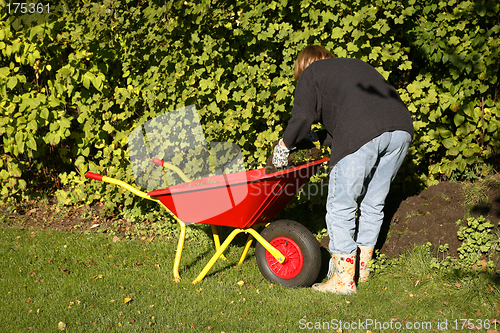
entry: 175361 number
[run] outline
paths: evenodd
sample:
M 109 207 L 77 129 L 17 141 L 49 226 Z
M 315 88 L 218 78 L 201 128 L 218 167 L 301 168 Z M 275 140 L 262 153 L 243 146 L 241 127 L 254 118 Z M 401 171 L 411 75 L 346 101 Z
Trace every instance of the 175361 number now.
M 8 3 L 7 6 L 7 10 L 9 14 L 38 14 L 49 13 L 50 11 L 50 5 L 49 3 L 45 4 L 41 3 Z

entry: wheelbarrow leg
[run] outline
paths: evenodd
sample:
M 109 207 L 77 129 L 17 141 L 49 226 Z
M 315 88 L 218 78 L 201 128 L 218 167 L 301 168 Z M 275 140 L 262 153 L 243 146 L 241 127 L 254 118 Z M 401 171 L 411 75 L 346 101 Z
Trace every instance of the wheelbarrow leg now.
M 239 260 L 238 265 L 241 265 L 245 259 L 250 248 L 254 238 L 253 237 L 251 234 L 249 234 L 243 251 Z
M 180 263 L 186 235 L 186 224 L 178 218 L 169 210 L 167 206 L 160 201 L 156 199 L 149 199 L 157 202 L 164 207 L 167 212 L 172 218 L 178 222 L 180 227 L 180 231 L 178 243 L 175 257 L 174 262 L 173 272 L 174 278 L 173 282 L 180 282 L 181 280 L 179 272 Z
M 252 235 L 253 234 L 249 234 L 243 251 L 239 260 L 238 265 L 241 265 L 245 259 L 247 255 L 252 243 L 254 238 Z M 258 224 L 253 227 L 254 230 L 256 230 L 261 226 L 265 226 L 267 224 Z
M 220 238 L 218 233 L 218 229 L 216 225 L 212 225 L 211 228 L 212 228 L 212 232 L 214 240 L 214 242 L 216 250 L 219 250 L 220 246 Z M 221 258 L 222 259 L 228 261 L 229 261 L 222 253 Z
M 173 270 L 174 280 L 176 282 L 180 282 L 181 279 L 179 273 L 179 268 L 185 239 L 186 233 L 186 226 L 184 222 L 178 221 L 181 229 L 178 242 L 175 258 Z
M 257 240 L 270 254 L 274 256 L 277 261 L 281 263 L 285 261 L 285 256 L 262 237 L 256 230 L 252 229 L 234 229 L 213 256 L 198 276 L 192 283 L 194 284 L 201 281 L 212 267 L 221 255 L 227 248 L 238 233 L 247 232 Z
M 230 234 L 216 252 L 212 257 L 210 260 L 200 273 L 195 280 L 192 281 L 193 285 L 194 284 L 201 281 L 206 275 L 226 249 L 237 234 L 238 234 L 243 230 L 239 229 L 234 229 Z

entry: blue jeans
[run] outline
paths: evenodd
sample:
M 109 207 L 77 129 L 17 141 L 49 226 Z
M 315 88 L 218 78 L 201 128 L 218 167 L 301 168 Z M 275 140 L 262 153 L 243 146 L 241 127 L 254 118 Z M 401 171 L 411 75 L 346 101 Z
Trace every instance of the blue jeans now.
M 327 203 L 326 223 L 330 239 L 329 248 L 332 254 L 354 254 L 358 246 L 375 246 L 384 218 L 383 210 L 386 197 L 390 189 L 390 185 L 402 163 L 405 157 L 411 142 L 411 135 L 404 131 L 385 132 L 364 145 L 356 151 L 340 160 L 332 169 L 330 175 Z

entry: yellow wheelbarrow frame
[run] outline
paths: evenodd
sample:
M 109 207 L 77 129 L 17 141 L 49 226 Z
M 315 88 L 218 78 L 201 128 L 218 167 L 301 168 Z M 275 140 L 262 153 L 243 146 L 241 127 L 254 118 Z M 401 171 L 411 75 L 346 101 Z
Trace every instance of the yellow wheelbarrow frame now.
M 212 225 L 212 230 L 216 251 L 215 253 L 196 278 L 191 282 L 194 284 L 201 281 L 208 273 L 219 258 L 224 258 L 223 254 L 236 236 L 241 233 L 249 233 L 245 246 L 237 264 L 242 264 L 246 257 L 253 241 L 255 238 L 278 262 L 283 263 L 286 257 L 261 236 L 257 230 L 261 225 L 256 225 L 251 228 L 245 229 L 237 228 L 230 233 L 221 245 L 217 227 L 218 226 Z M 186 232 L 186 223 L 182 222 L 174 213 L 159 200 L 136 188 L 123 181 L 113 178 L 97 174 L 91 172 L 87 172 L 85 177 L 116 185 L 125 189 L 142 198 L 156 202 L 160 205 L 179 223 L 180 229 L 180 233 L 174 262 L 173 271 L 174 281 L 178 282 L 181 281 L 179 270 L 182 254 L 184 247 Z M 185 174 L 178 168 L 163 162 L 163 166 L 168 168 L 178 173 L 184 181 L 189 181 Z

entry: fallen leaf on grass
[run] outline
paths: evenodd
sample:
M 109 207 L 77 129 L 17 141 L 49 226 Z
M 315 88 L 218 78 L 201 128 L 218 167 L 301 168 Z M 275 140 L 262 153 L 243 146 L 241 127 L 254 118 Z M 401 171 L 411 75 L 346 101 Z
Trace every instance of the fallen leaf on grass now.
M 243 286 L 244 285 L 244 281 L 240 280 L 242 281 L 238 281 L 237 283 L 239 286 Z
M 132 301 L 132 298 L 124 298 L 124 304 L 126 304 Z
M 65 274 L 68 274 L 70 272 L 68 270 L 61 268 L 60 271 Z
M 61 321 L 61 322 L 58 323 L 58 329 L 62 331 L 65 330 L 65 329 L 67 325 L 66 323 Z
M 461 287 L 461 285 L 462 284 L 458 283 L 453 284 L 457 287 Z
M 115 243 L 119 242 L 122 240 L 117 236 L 115 235 L 112 240 L 114 244 Z

